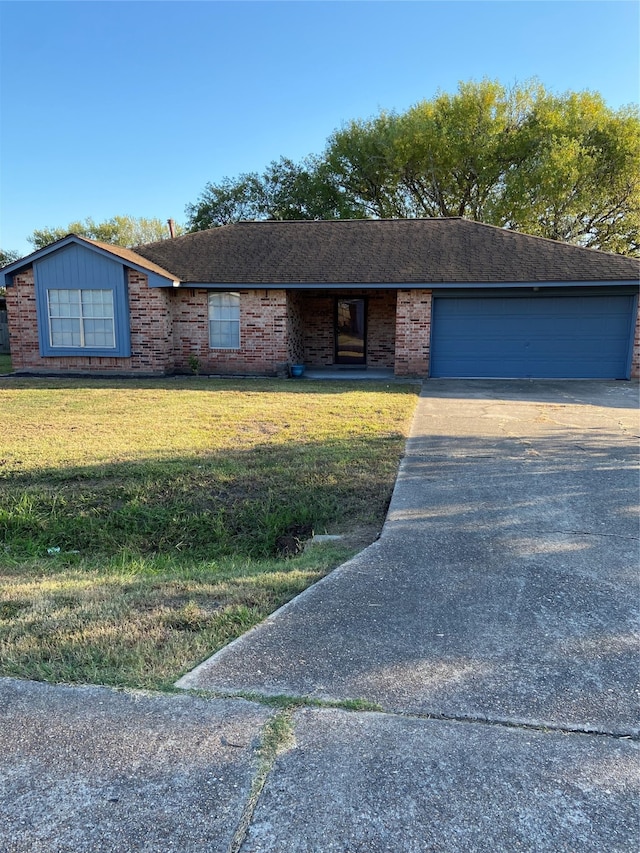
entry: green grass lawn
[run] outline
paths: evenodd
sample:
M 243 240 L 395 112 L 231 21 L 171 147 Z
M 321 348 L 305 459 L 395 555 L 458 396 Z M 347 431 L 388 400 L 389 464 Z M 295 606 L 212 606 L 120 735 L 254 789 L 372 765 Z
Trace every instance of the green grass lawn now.
M 184 672 L 253 625 L 372 540 L 383 522 L 416 399 L 416 386 L 349 382 L 216 381 L 194 377 L 151 381 L 12 379 L 0 384 L 3 436 L 0 448 L 0 674 L 63 682 L 166 688 Z M 341 544 L 301 548 L 313 533 L 345 533 Z

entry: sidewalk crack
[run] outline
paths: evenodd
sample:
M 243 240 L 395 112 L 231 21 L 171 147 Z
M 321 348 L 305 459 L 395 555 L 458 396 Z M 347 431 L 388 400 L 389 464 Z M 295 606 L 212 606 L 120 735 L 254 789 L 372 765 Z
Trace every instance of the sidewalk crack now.
M 579 726 L 561 725 L 549 722 L 539 721 L 516 720 L 505 718 L 491 718 L 483 716 L 433 713 L 425 713 L 394 711 L 383 711 L 389 715 L 403 718 L 431 720 L 445 722 L 472 723 L 490 726 L 542 732 L 551 732 L 570 735 L 570 734 L 587 735 L 623 740 L 640 741 L 640 731 L 620 730 L 607 730 L 590 726 Z
M 228 853 L 239 853 L 246 838 L 261 795 L 269 775 L 275 764 L 278 755 L 295 746 L 295 738 L 291 721 L 291 711 L 285 709 L 275 714 L 265 725 L 261 734 L 261 740 L 258 752 L 258 767 L 252 782 L 251 788 L 236 830 L 228 848 Z

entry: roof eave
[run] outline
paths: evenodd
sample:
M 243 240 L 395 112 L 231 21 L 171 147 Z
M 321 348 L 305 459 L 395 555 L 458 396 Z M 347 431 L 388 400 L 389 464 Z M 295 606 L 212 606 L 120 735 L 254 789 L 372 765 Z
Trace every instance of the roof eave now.
M 13 275 L 21 270 L 31 266 L 42 258 L 69 245 L 74 244 L 82 245 L 103 256 L 107 257 L 135 270 L 149 276 L 149 287 L 177 287 L 181 281 L 168 271 L 159 272 L 160 266 L 154 265 L 157 269 L 151 269 L 145 259 L 140 256 L 140 263 L 130 259 L 125 259 L 116 253 L 108 251 L 91 240 L 75 234 L 71 234 L 22 258 L 2 268 L 5 286 L 11 287 Z M 151 276 L 158 280 L 158 283 L 151 284 Z
M 224 291 L 245 290 L 329 290 L 360 289 L 381 290 L 424 289 L 499 288 L 539 288 L 615 286 L 639 286 L 639 279 L 621 279 L 605 278 L 585 280 L 567 280 L 563 279 L 541 280 L 529 279 L 524 281 L 506 280 L 465 280 L 410 282 L 340 282 L 336 281 L 326 282 L 241 282 L 181 281 L 178 286 L 184 289 L 212 289 Z

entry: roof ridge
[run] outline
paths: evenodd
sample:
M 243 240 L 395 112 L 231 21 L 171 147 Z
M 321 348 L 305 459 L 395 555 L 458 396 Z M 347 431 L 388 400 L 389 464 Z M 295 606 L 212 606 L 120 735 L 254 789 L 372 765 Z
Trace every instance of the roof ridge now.
M 250 220 L 244 219 L 207 229 L 201 229 L 205 231 L 217 230 L 223 228 L 244 225 L 289 225 L 294 224 L 317 225 L 325 223 L 331 224 L 377 223 L 400 222 L 433 222 L 462 220 L 466 217 L 458 216 L 436 216 L 432 217 L 384 217 L 377 218 L 370 217 L 362 218 L 304 219 L 256 219 Z M 197 231 L 188 233 L 200 233 Z

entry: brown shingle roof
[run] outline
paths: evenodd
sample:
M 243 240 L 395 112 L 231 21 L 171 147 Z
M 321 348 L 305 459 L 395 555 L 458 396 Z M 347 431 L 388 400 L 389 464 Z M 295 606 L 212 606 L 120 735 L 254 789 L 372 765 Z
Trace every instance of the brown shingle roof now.
M 499 228 L 460 218 L 436 219 L 242 222 L 137 247 L 135 253 L 173 272 L 184 283 L 239 284 L 403 284 L 539 282 L 636 280 L 640 275 L 640 261 L 620 255 L 609 254 Z
M 139 254 L 134 250 L 94 240 L 87 238 L 79 238 L 119 257 L 124 261 L 141 267 L 164 277 L 171 279 L 176 279 L 174 274 L 152 260 Z
M 138 254 L 134 250 L 95 240 L 76 234 L 70 233 L 46 246 L 36 250 L 28 255 L 12 263 L 6 265 L 1 269 L 14 270 L 28 266 L 41 257 L 65 245 L 71 240 L 77 241 L 95 246 L 118 257 L 125 262 L 157 274 L 172 281 L 176 280 L 176 275 L 156 263 L 151 259 Z

